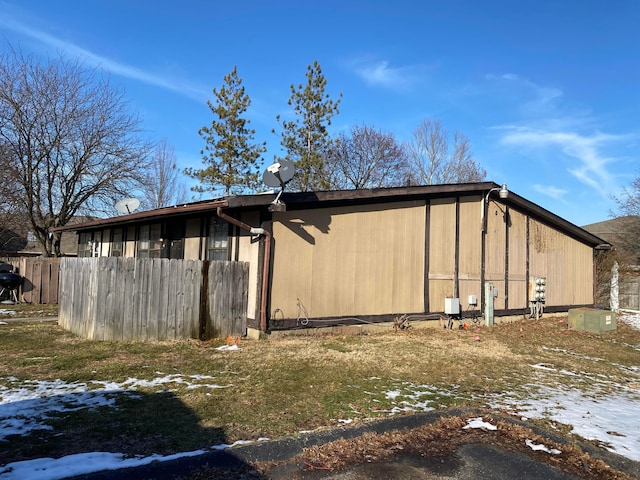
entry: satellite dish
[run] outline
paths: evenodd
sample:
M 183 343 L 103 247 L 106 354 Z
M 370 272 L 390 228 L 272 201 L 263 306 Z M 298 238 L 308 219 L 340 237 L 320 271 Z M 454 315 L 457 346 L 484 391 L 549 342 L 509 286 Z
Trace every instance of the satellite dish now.
M 286 160 L 282 160 L 267 167 L 263 174 L 263 182 L 268 186 L 274 188 L 278 187 L 282 188 L 293 178 L 295 171 L 293 163 Z
M 267 167 L 263 174 L 263 182 L 268 186 L 274 188 L 280 187 L 280 190 L 271 205 L 270 210 L 275 211 L 284 211 L 286 207 L 279 199 L 283 192 L 287 183 L 293 178 L 295 171 L 294 164 L 291 162 L 286 160 L 282 160 Z
M 136 198 L 127 198 L 118 201 L 115 205 L 116 210 L 121 213 L 129 214 L 135 211 L 140 205 L 140 201 Z

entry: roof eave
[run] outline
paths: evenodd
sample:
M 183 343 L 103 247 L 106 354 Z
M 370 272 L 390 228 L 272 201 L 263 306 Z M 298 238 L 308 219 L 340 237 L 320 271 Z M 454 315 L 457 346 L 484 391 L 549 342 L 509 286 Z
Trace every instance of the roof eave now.
M 284 192 L 280 198 L 282 202 L 292 209 L 305 208 L 314 205 L 319 208 L 327 205 L 345 203 L 363 203 L 389 201 L 399 201 L 416 198 L 435 197 L 451 194 L 459 196 L 477 195 L 484 196 L 492 189 L 501 187 L 496 182 L 479 182 L 477 183 L 451 184 L 333 191 L 299 192 L 292 193 Z M 217 207 L 238 209 L 269 207 L 277 197 L 275 193 L 248 195 L 235 195 L 224 198 L 145 211 L 56 228 L 52 231 L 74 230 L 79 231 L 115 225 L 125 225 L 144 220 L 151 221 L 169 216 L 187 215 L 210 210 L 214 211 Z M 612 247 L 609 243 L 593 234 L 574 224 L 510 191 L 506 199 L 495 198 L 500 202 L 515 207 L 553 226 L 557 227 L 594 248 L 603 249 Z
M 187 215 L 203 211 L 216 209 L 218 206 L 225 207 L 229 205 L 226 199 L 215 200 L 196 203 L 178 205 L 128 214 L 104 219 L 98 219 L 87 222 L 59 227 L 50 230 L 54 232 L 73 231 L 79 231 L 114 225 L 125 225 L 137 222 L 143 220 L 153 220 L 166 217 L 167 215 L 176 216 Z

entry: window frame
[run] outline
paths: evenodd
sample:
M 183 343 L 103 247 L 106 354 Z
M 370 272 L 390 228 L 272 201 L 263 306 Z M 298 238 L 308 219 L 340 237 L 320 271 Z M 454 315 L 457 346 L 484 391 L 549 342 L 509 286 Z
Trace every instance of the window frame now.
M 137 230 L 136 253 L 136 258 L 162 258 L 162 254 L 164 245 L 164 240 L 162 234 L 162 223 L 148 223 L 139 226 Z
M 126 241 L 125 234 L 126 236 L 126 231 L 124 227 L 118 227 L 111 230 L 110 248 L 109 255 L 112 257 L 123 257 L 125 252 L 125 245 Z M 120 237 L 119 241 L 116 240 L 116 236 Z
M 216 216 L 209 217 L 209 220 L 207 229 L 206 244 L 206 259 L 210 261 L 229 261 L 231 252 L 230 251 L 231 244 L 230 239 L 230 224 Z

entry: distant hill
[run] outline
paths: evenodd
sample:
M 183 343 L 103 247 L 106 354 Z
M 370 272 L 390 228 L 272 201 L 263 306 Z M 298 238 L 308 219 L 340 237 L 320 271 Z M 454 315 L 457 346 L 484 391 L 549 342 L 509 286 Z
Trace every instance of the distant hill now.
M 640 231 L 640 216 L 623 216 L 604 221 L 582 226 L 583 229 L 599 237 L 615 246 L 620 243 L 620 237 L 630 233 Z

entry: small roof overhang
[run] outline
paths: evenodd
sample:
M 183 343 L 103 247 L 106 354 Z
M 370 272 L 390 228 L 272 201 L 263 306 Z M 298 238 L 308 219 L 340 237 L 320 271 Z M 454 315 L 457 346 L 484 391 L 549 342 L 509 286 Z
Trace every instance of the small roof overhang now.
M 224 208 L 229 205 L 225 199 L 218 199 L 199 202 L 183 204 L 138 212 L 112 217 L 93 220 L 77 224 L 53 228 L 52 231 L 62 231 L 73 230 L 78 231 L 93 230 L 98 228 L 114 226 L 121 226 L 148 221 L 160 220 L 169 217 L 188 215 L 199 212 L 212 210 L 213 211 L 219 206 Z

